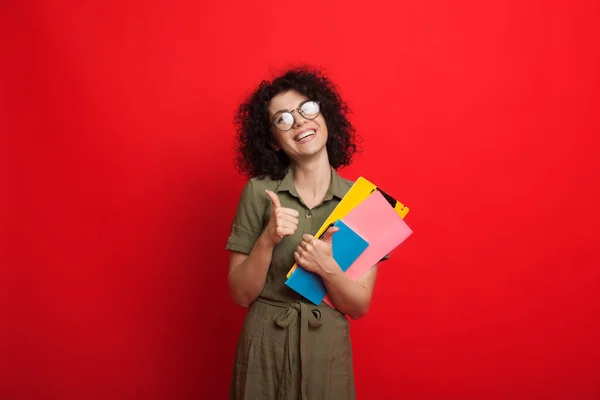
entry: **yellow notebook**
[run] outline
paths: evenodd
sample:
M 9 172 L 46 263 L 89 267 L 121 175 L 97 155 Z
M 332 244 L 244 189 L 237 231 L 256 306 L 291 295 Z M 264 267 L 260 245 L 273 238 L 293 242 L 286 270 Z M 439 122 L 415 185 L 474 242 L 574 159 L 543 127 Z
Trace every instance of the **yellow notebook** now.
M 375 190 L 379 190 L 401 218 L 404 218 L 410 209 L 392 197 L 388 195 L 375 185 L 363 177 L 359 177 L 347 193 L 314 236 L 318 238 L 326 231 L 329 225 L 340 219 L 344 218 L 350 211 L 364 200 Z M 288 279 L 297 268 L 297 263 L 295 263 L 287 274 Z

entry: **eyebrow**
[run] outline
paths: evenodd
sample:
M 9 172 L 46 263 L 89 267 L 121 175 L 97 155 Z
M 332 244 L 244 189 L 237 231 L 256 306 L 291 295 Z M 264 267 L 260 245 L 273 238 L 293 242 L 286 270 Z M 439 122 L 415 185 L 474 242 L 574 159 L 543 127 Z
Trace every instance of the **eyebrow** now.
M 287 109 L 283 109 L 278 111 L 273 114 L 272 114 L 271 118 L 273 118 L 280 114 L 285 112 L 289 112 L 289 110 Z
M 271 118 L 273 118 L 279 114 L 285 112 L 290 112 L 290 110 L 288 109 L 283 109 L 279 110 L 272 115 Z M 312 100 L 308 99 L 305 99 L 307 100 L 302 100 L 298 105 L 298 106 L 293 109 L 295 109 L 299 108 L 302 104 Z

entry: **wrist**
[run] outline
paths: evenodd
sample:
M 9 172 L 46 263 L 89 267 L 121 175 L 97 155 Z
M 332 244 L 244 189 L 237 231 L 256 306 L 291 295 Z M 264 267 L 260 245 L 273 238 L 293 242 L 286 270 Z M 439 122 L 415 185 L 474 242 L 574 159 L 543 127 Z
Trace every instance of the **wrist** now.
M 272 251 L 275 246 L 275 244 L 273 243 L 265 232 L 263 232 L 259 237 L 256 243 L 256 246 L 261 249 L 264 250 Z
M 339 275 L 339 274 L 343 274 L 343 272 L 333 257 L 331 257 L 327 262 L 322 265 L 321 269 L 320 274 L 323 279 L 332 279 Z

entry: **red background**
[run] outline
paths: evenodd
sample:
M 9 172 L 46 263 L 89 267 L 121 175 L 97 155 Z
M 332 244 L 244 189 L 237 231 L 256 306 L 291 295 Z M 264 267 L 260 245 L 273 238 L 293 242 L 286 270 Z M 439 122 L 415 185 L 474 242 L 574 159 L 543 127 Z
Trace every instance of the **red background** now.
M 352 324 L 357 388 L 359 399 L 600 399 L 600 311 L 597 230 L 598 214 L 599 5 L 593 1 L 518 1 L 322 2 L 166 1 L 113 2 L 2 2 L 2 115 L 2 218 L 4 249 L 1 284 L 0 399 L 227 399 L 234 348 L 244 312 L 229 299 L 226 282 L 228 253 L 223 249 L 243 181 L 233 167 L 233 110 L 259 81 L 291 63 L 308 63 L 325 68 L 351 106 L 364 151 L 340 174 L 352 180 L 363 174 L 412 208 L 406 220 L 416 233 L 381 268 L 370 314 Z

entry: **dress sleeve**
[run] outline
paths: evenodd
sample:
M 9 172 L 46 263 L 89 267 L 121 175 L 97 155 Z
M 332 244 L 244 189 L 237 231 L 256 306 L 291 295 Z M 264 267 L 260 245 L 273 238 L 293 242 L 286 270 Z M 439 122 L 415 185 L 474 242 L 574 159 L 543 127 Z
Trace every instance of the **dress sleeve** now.
M 259 195 L 256 191 L 253 180 L 249 180 L 243 188 L 234 218 L 230 230 L 230 234 L 226 246 L 227 250 L 249 254 L 263 230 L 263 221 L 264 207 L 261 207 L 257 197 Z

